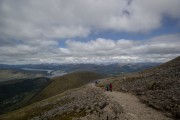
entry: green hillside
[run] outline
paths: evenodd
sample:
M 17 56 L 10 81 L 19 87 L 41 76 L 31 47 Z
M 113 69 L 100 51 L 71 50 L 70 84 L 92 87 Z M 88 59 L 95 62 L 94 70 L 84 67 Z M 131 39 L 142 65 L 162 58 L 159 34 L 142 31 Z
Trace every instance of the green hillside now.
M 94 80 L 102 78 L 103 76 L 99 74 L 92 72 L 78 71 L 80 72 L 76 72 L 72 73 L 62 76 L 54 78 L 52 82 L 46 87 L 41 91 L 33 98 L 31 102 L 34 102 L 42 100 L 58 94 L 70 89 L 76 88 L 86 84 Z
M 40 78 L 26 79 L 15 79 L 10 81 L 0 82 L 0 114 L 15 110 L 26 105 L 33 96 L 50 83 L 50 79 L 41 77 Z
M 32 78 L 43 77 L 44 73 L 42 72 L 25 71 L 17 69 L 18 70 L 4 69 L 0 69 L 0 82 L 12 80 L 17 79 L 25 79 Z
M 68 90 L 62 93 L 57 95 L 41 101 L 28 105 L 22 108 L 18 109 L 14 111 L 12 111 L 2 115 L 0 115 L 0 120 L 27 120 L 39 115 L 41 116 L 44 112 L 46 114 L 47 111 L 54 109 L 58 107 L 62 107 L 70 103 L 73 96 L 72 97 L 71 93 L 76 94 L 77 91 L 81 91 L 86 87 L 81 87 L 79 88 Z M 64 117 L 75 116 L 77 115 L 66 114 L 64 113 L 65 116 L 63 117 L 63 118 L 65 119 L 60 119 L 62 116 L 56 115 L 60 118 L 56 120 L 69 120 L 71 120 L 67 118 L 67 119 L 65 118 Z M 57 119 L 53 119 L 55 120 Z

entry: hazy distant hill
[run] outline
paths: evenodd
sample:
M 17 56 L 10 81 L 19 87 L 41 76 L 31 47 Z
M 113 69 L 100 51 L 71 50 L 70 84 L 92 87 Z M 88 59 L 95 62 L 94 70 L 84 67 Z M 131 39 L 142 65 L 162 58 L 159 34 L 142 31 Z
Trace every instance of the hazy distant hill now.
M 29 71 L 19 70 L 15 69 L 17 70 L 13 69 L 0 69 L 0 82 L 12 80 L 17 79 L 28 79 L 32 78 L 41 77 L 45 76 L 45 73 L 40 71 L 36 72 L 38 71 Z
M 142 101 L 155 108 L 163 111 L 172 113 L 172 115 L 178 118 L 180 118 L 180 57 L 177 57 L 177 58 L 173 60 L 154 68 L 145 70 L 141 72 L 133 74 L 130 74 L 119 77 L 115 77 L 114 80 L 113 85 L 116 90 L 121 91 L 130 91 L 138 95 Z
M 93 71 L 101 74 L 112 75 L 117 75 L 123 73 L 128 73 L 140 71 L 148 68 L 152 68 L 151 67 L 159 65 L 161 63 L 137 63 L 121 64 L 116 63 L 112 64 L 98 64 L 100 65 L 94 64 L 77 64 L 67 65 L 67 67 L 65 69 L 66 72 L 76 71 L 80 70 L 81 71 Z
M 97 79 L 99 79 L 103 77 L 102 75 L 92 72 L 82 71 L 78 71 L 80 72 L 75 72 L 62 76 L 54 78 L 53 77 L 53 81 L 38 94 L 33 98 L 32 102 L 39 101 L 53 96 L 61 93 L 67 90 L 79 87 L 88 83 Z
M 61 70 L 63 72 L 68 73 L 76 71 L 91 71 L 96 72 L 101 74 L 112 75 L 117 75 L 122 73 L 126 73 L 135 72 L 156 66 L 160 64 L 161 63 L 125 63 L 116 63 L 112 64 L 36 64 L 18 65 L 6 65 L 0 64 L 0 69 L 5 70 L 13 70 L 21 72 L 38 72 L 36 71 L 26 71 L 21 68 L 36 69 L 40 69 L 56 71 Z

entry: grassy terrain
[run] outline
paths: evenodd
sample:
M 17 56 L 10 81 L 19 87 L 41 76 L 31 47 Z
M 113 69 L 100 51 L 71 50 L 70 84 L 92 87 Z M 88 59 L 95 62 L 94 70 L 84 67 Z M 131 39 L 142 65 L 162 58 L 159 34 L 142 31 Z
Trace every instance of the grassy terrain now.
M 0 114 L 17 109 L 21 107 L 26 105 L 33 96 L 39 91 L 50 83 L 50 80 L 46 78 L 36 78 L 32 79 L 20 79 L 9 81 L 1 82 L 0 85 Z
M 53 109 L 55 107 L 60 107 L 73 101 L 73 99 L 66 98 L 67 95 L 72 92 L 76 92 L 78 90 L 82 88 L 74 88 L 76 89 L 69 90 L 57 95 L 41 101 L 36 103 L 31 104 L 27 106 L 11 112 L 1 115 L 0 114 L 0 119 L 7 120 L 26 120 L 30 118 L 34 117 L 38 115 L 40 115 L 46 111 Z M 53 120 L 70 120 L 74 117 L 84 116 L 85 114 L 85 112 L 82 108 L 78 113 L 76 112 L 65 113 L 61 115 L 58 115 L 53 118 Z
M 70 89 L 77 88 L 90 82 L 94 80 L 102 78 L 102 75 L 92 72 L 76 72 L 72 73 L 62 76 L 54 78 L 52 82 L 38 94 L 33 98 L 31 102 L 34 102 L 42 100 L 58 94 Z
M 7 80 L 16 79 L 20 78 L 20 79 L 24 78 L 35 77 L 42 77 L 42 74 L 40 73 L 36 74 L 38 73 L 33 73 L 20 71 L 12 70 L 0 70 L 0 82 Z

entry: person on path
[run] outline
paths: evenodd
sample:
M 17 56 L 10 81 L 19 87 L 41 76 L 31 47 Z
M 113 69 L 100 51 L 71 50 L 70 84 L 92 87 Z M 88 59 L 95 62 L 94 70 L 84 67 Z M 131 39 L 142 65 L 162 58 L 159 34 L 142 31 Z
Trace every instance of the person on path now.
M 112 93 L 112 84 L 110 82 L 109 87 L 109 88 Z
M 105 87 L 106 87 L 106 91 L 109 91 L 109 84 L 107 83 Z
M 95 81 L 96 86 L 98 83 L 98 81 Z

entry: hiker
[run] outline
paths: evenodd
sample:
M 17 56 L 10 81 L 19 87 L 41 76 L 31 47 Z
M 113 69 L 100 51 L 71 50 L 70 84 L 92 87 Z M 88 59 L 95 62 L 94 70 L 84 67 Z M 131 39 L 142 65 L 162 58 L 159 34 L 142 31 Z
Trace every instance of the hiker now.
M 112 84 L 110 82 L 109 87 L 109 88 L 112 93 Z
M 107 91 L 109 91 L 109 84 L 107 82 L 106 86 L 105 86 Z
M 96 86 L 98 83 L 98 81 L 95 81 Z

